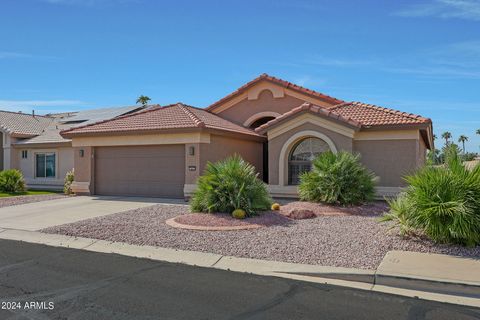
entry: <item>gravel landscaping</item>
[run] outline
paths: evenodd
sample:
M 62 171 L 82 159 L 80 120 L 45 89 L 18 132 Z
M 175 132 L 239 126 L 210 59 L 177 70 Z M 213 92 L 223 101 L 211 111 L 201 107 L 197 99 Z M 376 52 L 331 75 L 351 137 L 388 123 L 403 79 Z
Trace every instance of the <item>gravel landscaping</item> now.
M 18 196 L 4 197 L 0 197 L 0 208 L 30 203 L 58 199 L 65 198 L 66 196 L 67 195 L 59 194 L 46 194 L 42 195 L 30 195 Z
M 229 231 L 196 231 L 173 228 L 165 224 L 166 220 L 189 212 L 188 206 L 180 205 L 155 205 L 150 207 L 143 208 L 45 229 L 43 232 L 124 242 L 139 245 L 147 245 L 215 253 L 232 256 L 321 265 L 373 269 L 377 267 L 386 253 L 391 250 L 402 250 L 441 253 L 480 258 L 480 246 L 473 248 L 445 245 L 436 245 L 425 239 L 415 239 L 405 240 L 391 232 L 386 225 L 377 223 L 379 213 L 374 210 L 368 213 L 363 210 L 353 215 L 321 215 L 314 219 L 300 220 L 292 220 L 253 230 Z

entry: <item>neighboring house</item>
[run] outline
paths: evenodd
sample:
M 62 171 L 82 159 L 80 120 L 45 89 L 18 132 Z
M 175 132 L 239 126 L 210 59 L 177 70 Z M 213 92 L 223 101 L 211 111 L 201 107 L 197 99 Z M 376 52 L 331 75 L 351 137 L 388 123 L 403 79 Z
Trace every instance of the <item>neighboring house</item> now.
M 80 125 L 84 125 L 112 118 L 141 110 L 144 107 L 133 106 L 129 107 L 96 109 L 78 112 L 54 114 L 42 116 L 17 112 L 0 111 L 0 133 L 2 140 L 2 144 L 0 152 L 0 170 L 15 168 L 21 170 L 29 188 L 46 189 L 62 189 L 66 173 L 74 168 L 74 154 L 70 139 L 63 138 L 60 134 L 61 130 L 69 129 Z
M 76 192 L 82 194 L 174 197 L 188 197 L 195 188 L 195 183 L 208 161 L 217 161 L 236 153 L 255 166 L 260 175 L 268 184 L 273 196 L 296 197 L 300 173 L 310 169 L 312 157 L 327 150 L 335 152 L 343 150 L 360 154 L 363 163 L 378 176 L 378 195 L 395 194 L 404 185 L 403 176 L 425 163 L 426 149 L 433 149 L 431 120 L 420 116 L 357 102 L 345 102 L 264 74 L 205 109 L 196 108 L 179 103 L 168 106 L 155 108 L 116 118 L 63 131 L 62 136 L 71 140 L 74 148 L 75 180 L 73 187 Z

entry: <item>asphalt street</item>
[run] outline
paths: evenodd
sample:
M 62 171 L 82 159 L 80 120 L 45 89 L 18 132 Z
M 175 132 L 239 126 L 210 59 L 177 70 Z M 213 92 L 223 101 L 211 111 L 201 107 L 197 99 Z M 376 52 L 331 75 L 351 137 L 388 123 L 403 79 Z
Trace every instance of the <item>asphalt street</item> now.
M 353 289 L 297 281 L 280 278 L 260 276 L 146 260 L 112 254 L 104 254 L 71 249 L 58 248 L 13 241 L 0 240 L 0 319 L 181 319 L 405 319 L 480 319 L 480 309 L 464 307 Z

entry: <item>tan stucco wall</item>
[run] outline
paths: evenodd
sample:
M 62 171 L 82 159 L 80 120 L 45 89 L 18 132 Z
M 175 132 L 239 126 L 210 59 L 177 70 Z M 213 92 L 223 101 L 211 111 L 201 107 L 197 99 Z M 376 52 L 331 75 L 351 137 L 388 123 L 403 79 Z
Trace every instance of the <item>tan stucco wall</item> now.
M 303 131 L 313 131 L 318 132 L 328 137 L 334 144 L 337 151 L 347 151 L 352 152 L 353 148 L 353 142 L 352 138 L 332 131 L 330 130 L 311 123 L 304 123 L 269 140 L 268 152 L 269 164 L 269 184 L 274 185 L 287 184 L 288 174 L 288 166 L 286 165 L 287 159 L 292 147 L 297 142 L 294 142 L 289 145 L 286 153 L 284 159 L 280 159 L 281 155 L 280 154 L 283 147 L 292 136 Z M 279 161 L 284 161 L 284 181 L 279 181 Z M 295 141 L 298 141 L 309 136 L 304 136 Z
M 260 180 L 263 176 L 262 172 L 263 170 L 263 146 L 262 142 L 242 140 L 224 136 L 212 135 L 210 144 L 200 144 L 200 170 L 197 172 L 201 175 L 203 172 L 207 162 L 214 162 L 225 159 L 227 157 L 234 154 L 238 154 L 246 161 L 256 167 Z
M 30 147 L 24 148 L 17 146 L 12 149 L 12 168 L 19 169 L 23 174 L 27 185 L 31 187 L 37 187 L 39 188 L 43 186 L 47 187 L 56 186 L 60 188 L 63 186 L 66 173 L 74 168 L 74 152 L 72 147 L 48 147 L 46 146 L 35 148 Z M 56 153 L 56 178 L 35 178 L 35 153 Z M 21 154 L 22 150 L 27 150 L 28 154 L 27 159 L 22 159 Z
M 379 177 L 378 186 L 393 187 L 405 186 L 405 182 L 402 178 L 407 174 L 412 173 L 420 164 L 418 152 L 419 148 L 419 140 L 363 140 L 354 142 L 354 151 L 361 154 L 361 160 L 364 165 L 375 173 Z
M 90 187 L 93 192 L 93 169 L 94 164 L 93 157 L 94 147 L 74 147 L 74 157 L 75 177 L 75 181 L 80 182 L 92 182 Z M 85 156 L 81 157 L 80 155 L 80 150 L 83 150 Z
M 185 143 L 185 170 L 181 173 L 185 175 L 185 185 L 191 185 L 195 184 L 198 178 L 203 172 L 207 161 L 215 162 L 235 153 L 239 154 L 247 161 L 255 166 L 262 177 L 262 142 L 247 140 L 242 140 L 237 138 L 221 136 L 211 134 L 208 139 L 211 143 Z M 94 161 L 95 147 L 75 147 L 74 157 L 75 165 L 75 182 L 80 183 L 84 188 L 88 184 L 90 193 L 94 193 Z M 80 149 L 84 149 L 84 157 L 79 157 Z M 190 147 L 194 147 L 194 155 L 190 155 Z M 195 167 L 194 171 L 190 170 L 190 167 Z
M 4 150 L 3 146 L 4 136 L 3 132 L 0 132 L 0 171 L 3 170 L 4 166 Z
M 269 111 L 281 114 L 301 105 L 304 101 L 290 96 L 286 94 L 281 98 L 274 98 L 271 91 L 265 90 L 259 94 L 258 99 L 254 100 L 249 100 L 246 98 L 238 103 L 217 114 L 221 117 L 241 125 L 252 116 L 258 113 Z

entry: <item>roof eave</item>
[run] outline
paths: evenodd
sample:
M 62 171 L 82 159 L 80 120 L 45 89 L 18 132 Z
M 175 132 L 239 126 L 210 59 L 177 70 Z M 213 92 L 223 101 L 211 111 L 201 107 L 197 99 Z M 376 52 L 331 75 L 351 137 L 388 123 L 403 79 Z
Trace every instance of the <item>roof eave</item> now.
M 260 134 L 264 134 L 270 130 L 278 126 L 279 125 L 289 121 L 303 114 L 307 113 L 326 119 L 357 131 L 361 130 L 361 125 L 352 123 L 344 120 L 335 116 L 329 116 L 328 114 L 321 112 L 314 112 L 308 109 L 302 110 L 282 119 L 280 119 L 269 126 L 267 121 L 267 127 L 261 128 L 256 132 Z M 276 119 L 270 120 L 275 121 Z

